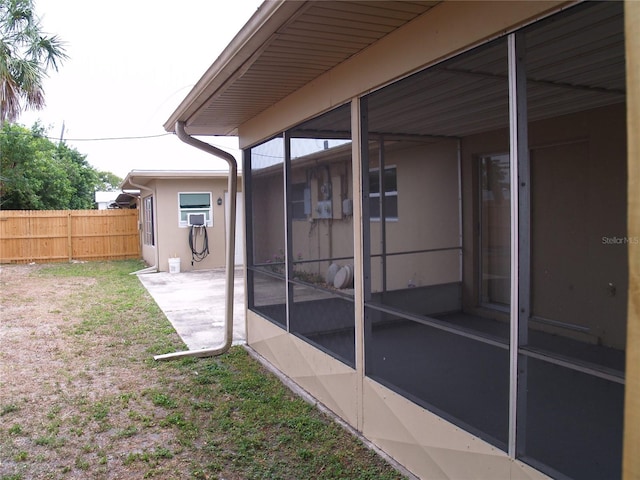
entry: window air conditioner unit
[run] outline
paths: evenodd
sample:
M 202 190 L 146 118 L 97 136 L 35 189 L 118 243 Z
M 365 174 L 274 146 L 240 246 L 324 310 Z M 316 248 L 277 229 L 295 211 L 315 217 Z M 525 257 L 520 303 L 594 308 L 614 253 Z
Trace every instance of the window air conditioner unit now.
M 205 226 L 205 214 L 203 213 L 189 213 L 187 217 L 187 220 L 188 226 Z

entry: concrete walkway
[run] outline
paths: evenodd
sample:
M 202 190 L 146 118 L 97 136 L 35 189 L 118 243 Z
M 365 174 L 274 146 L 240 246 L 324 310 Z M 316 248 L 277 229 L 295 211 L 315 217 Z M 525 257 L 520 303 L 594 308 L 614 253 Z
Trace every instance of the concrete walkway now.
M 209 270 L 174 273 L 162 272 L 137 275 L 141 282 L 154 299 L 189 349 L 196 350 L 221 346 L 224 340 L 225 296 L 225 268 Z M 241 344 L 246 342 L 244 307 L 244 281 L 242 269 L 235 268 L 233 330 L 233 344 Z

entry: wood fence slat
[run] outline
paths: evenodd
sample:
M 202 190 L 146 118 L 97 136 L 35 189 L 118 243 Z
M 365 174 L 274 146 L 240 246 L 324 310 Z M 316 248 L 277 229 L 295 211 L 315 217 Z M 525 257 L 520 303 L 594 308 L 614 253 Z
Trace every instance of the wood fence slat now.
M 74 259 L 84 259 L 105 260 L 141 258 L 137 210 L 80 210 L 58 211 L 6 211 L 0 211 L 0 263 L 18 263 L 70 261 Z

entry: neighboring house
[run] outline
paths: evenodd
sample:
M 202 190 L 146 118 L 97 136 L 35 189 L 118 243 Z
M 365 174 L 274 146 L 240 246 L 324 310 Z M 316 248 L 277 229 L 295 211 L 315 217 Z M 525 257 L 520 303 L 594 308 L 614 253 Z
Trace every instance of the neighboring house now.
M 208 269 L 225 266 L 225 244 L 227 192 L 227 172 L 215 171 L 153 171 L 133 170 L 125 178 L 121 187 L 123 191 L 139 191 L 139 203 L 142 255 L 145 262 L 159 271 L 169 271 L 169 259 L 179 259 L 179 270 L 184 271 Z M 242 243 L 236 245 L 236 264 L 243 264 Z
M 95 191 L 95 201 L 98 210 L 103 210 L 113 208 L 115 208 L 111 205 L 115 205 L 115 201 L 118 196 L 120 192 L 114 191 Z
M 620 478 L 623 464 L 627 479 L 640 477 L 639 299 L 640 237 L 637 186 L 640 103 L 640 2 L 275 1 L 264 3 L 166 122 L 167 132 L 183 126 L 189 135 L 239 135 L 243 158 L 246 223 L 247 340 L 250 347 L 409 470 L 423 478 Z
M 95 201 L 98 210 L 113 209 L 125 209 L 136 208 L 136 202 L 137 192 L 133 193 L 124 193 L 120 191 L 95 191 Z
M 136 194 L 126 193 L 122 193 L 120 190 L 115 192 L 96 192 L 95 195 L 96 206 L 98 210 L 106 210 L 112 208 L 136 208 Z

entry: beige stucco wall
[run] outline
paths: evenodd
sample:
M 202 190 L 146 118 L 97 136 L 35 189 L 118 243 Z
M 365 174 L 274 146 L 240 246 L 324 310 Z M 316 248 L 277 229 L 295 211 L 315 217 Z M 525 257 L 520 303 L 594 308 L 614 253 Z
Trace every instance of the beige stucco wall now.
M 292 183 L 309 181 L 311 214 L 309 219 L 292 221 L 292 243 L 296 260 L 309 260 L 333 258 L 344 258 L 353 256 L 353 216 L 342 214 L 342 202 L 344 198 L 354 199 L 350 187 L 353 180 L 351 169 L 351 159 L 350 155 L 328 162 L 319 163 L 323 175 L 318 175 L 316 164 L 298 166 L 292 169 Z M 315 209 L 322 198 L 320 186 L 330 178 L 332 189 L 331 195 L 332 219 L 319 219 Z M 303 271 L 325 277 L 329 262 L 323 261 L 297 265 L 296 270 Z M 353 260 L 339 260 L 340 264 L 353 264 Z
M 416 144 L 410 143 L 410 148 L 390 149 L 385 155 L 385 167 L 396 166 L 397 179 L 398 219 L 386 221 L 387 253 L 440 249 L 461 246 L 459 215 L 460 210 L 458 176 L 458 145 L 456 140 L 442 140 L 434 143 Z M 406 288 L 411 281 L 416 287 L 460 281 L 461 259 L 459 250 L 451 250 L 407 255 L 389 256 L 387 260 L 387 290 Z M 380 221 L 372 221 L 371 226 L 371 250 L 373 255 L 381 253 Z M 372 260 L 372 291 L 381 291 L 381 267 L 379 261 Z M 374 160 L 370 166 L 375 169 L 379 164 Z
M 532 315 L 589 328 L 590 332 L 584 333 L 532 323 L 531 327 L 624 350 L 626 338 L 625 323 L 628 297 L 627 260 L 627 245 L 612 243 L 626 235 L 626 162 L 625 105 L 614 105 L 580 113 L 532 123 L 529 128 L 532 180 L 532 258 L 531 271 Z M 463 300 L 466 311 L 475 311 L 478 304 L 478 241 L 475 233 L 478 222 L 478 155 L 508 152 L 508 131 L 497 131 L 462 139 L 465 256 Z M 615 285 L 615 294 L 610 290 L 609 284 Z
M 252 219 L 254 231 L 260 232 L 260 240 L 254 244 L 254 263 L 263 263 L 273 259 L 276 255 L 281 256 L 285 246 L 284 225 L 284 203 L 282 173 L 281 167 L 279 173 L 270 173 L 253 178 L 252 191 L 252 201 L 253 215 Z
M 143 256 L 146 262 L 152 265 L 155 260 L 153 248 L 157 248 L 159 271 L 169 271 L 168 259 L 177 256 L 181 259 L 180 263 L 181 271 L 202 270 L 225 266 L 225 249 L 226 235 L 224 195 L 227 190 L 227 178 L 201 178 L 179 179 L 160 178 L 150 181 L 147 186 L 154 191 L 156 233 L 155 247 L 143 246 Z M 191 265 L 191 250 L 188 242 L 190 227 L 179 227 L 179 213 L 178 194 L 189 192 L 210 192 L 212 197 L 213 227 L 207 227 L 208 242 L 210 254 L 200 262 L 195 262 Z M 197 237 L 197 247 L 202 247 L 202 237 Z M 217 205 L 218 198 L 222 199 L 222 205 Z

